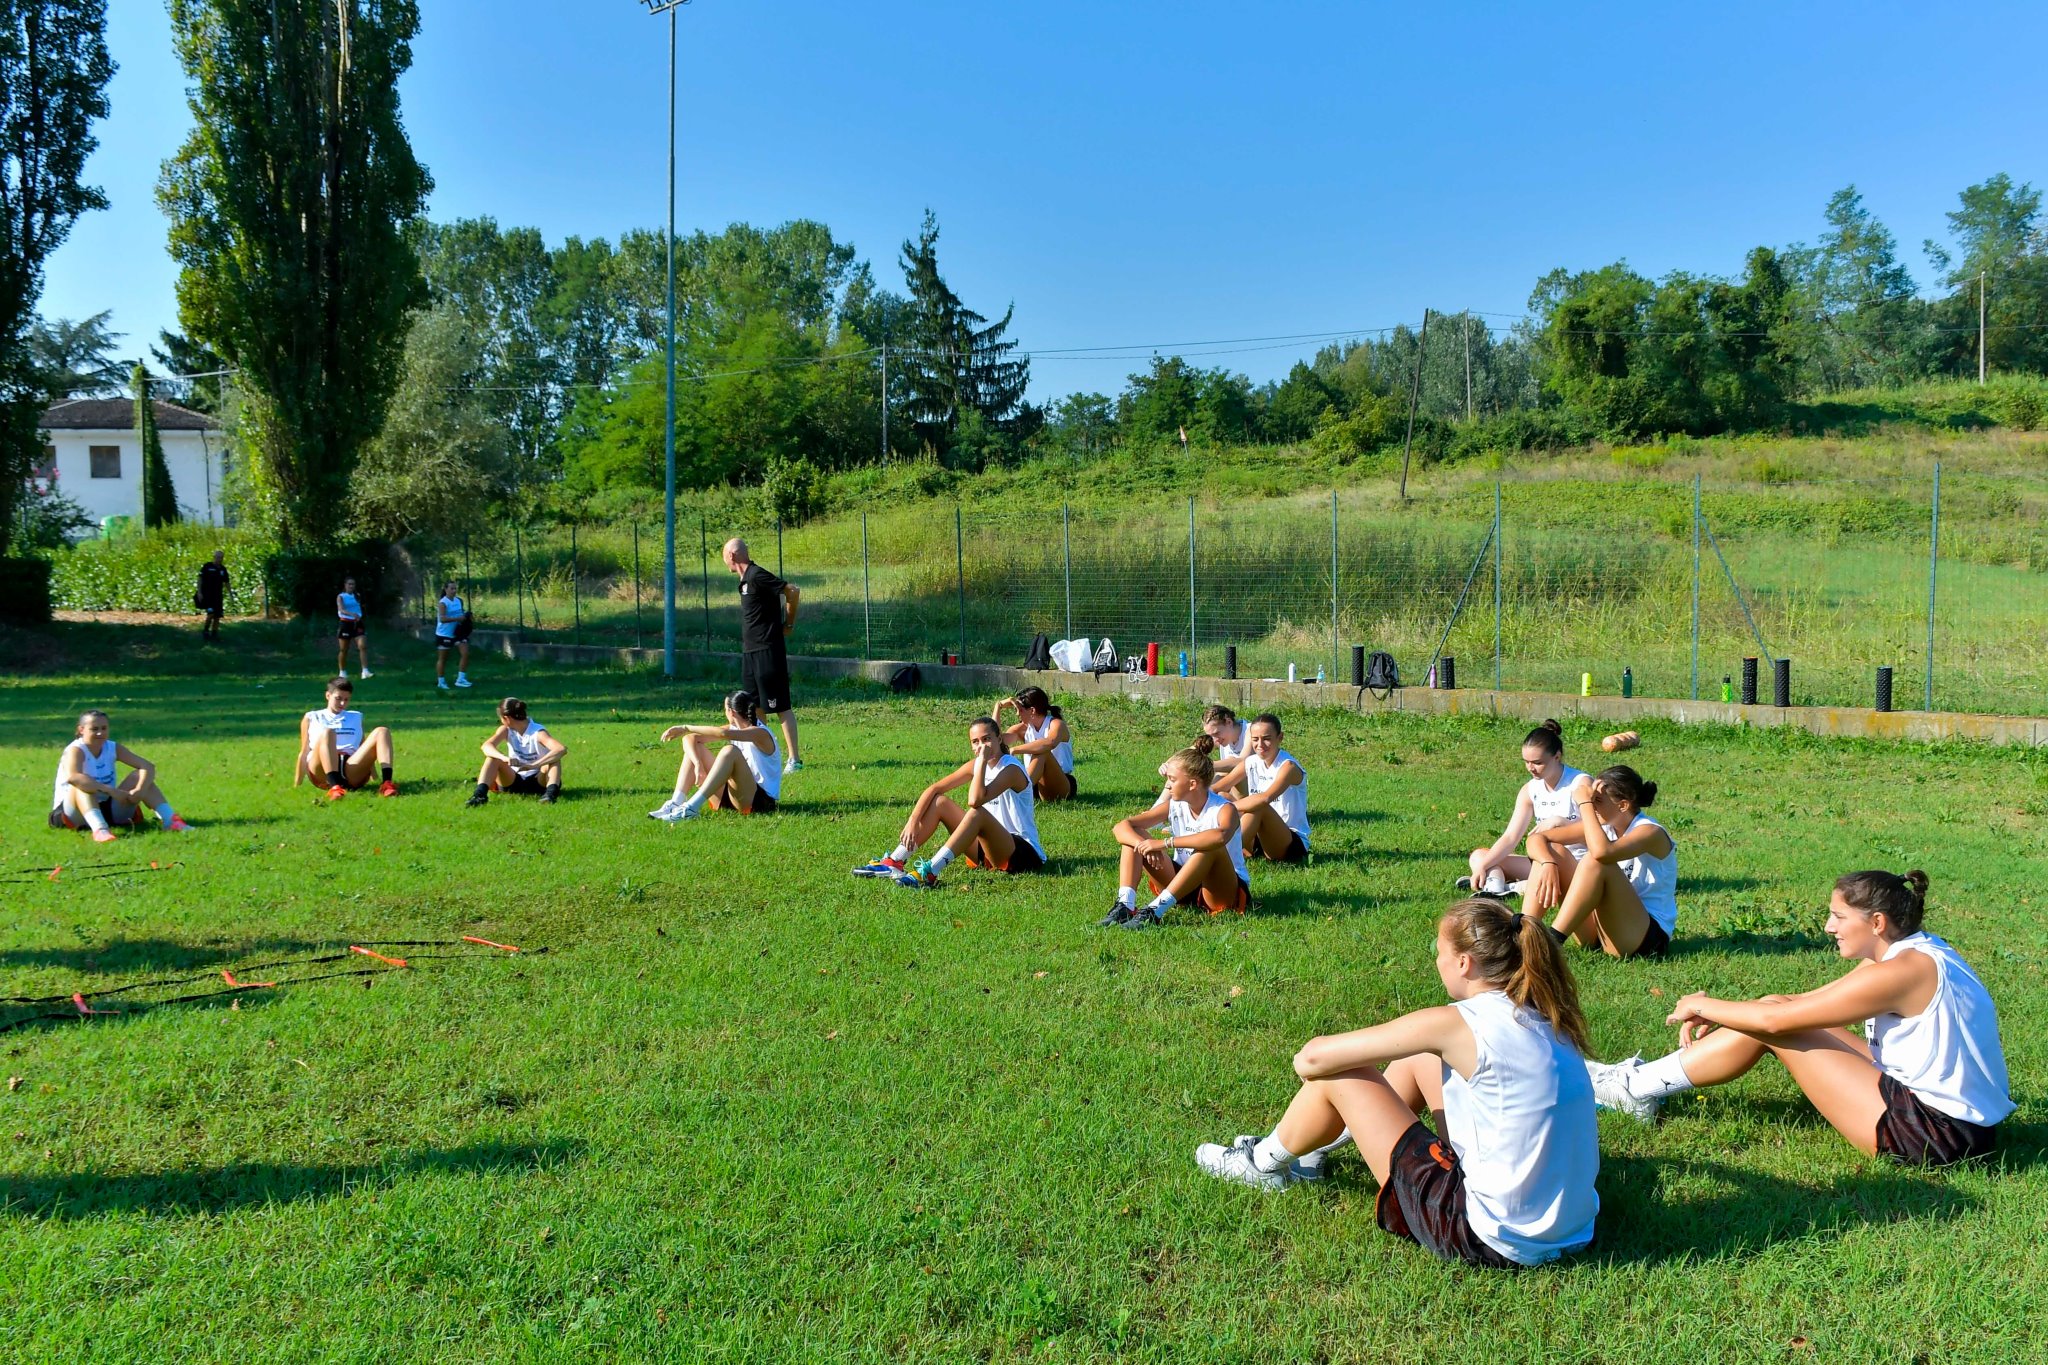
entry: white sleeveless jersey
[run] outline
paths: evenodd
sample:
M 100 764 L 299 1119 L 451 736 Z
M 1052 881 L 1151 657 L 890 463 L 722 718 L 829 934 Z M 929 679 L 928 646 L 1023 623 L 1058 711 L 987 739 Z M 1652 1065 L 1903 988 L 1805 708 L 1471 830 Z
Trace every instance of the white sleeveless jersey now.
M 1444 1064 L 1443 1093 L 1447 1134 L 1464 1170 L 1467 1219 L 1480 1239 L 1517 1264 L 1537 1265 L 1592 1242 L 1599 1202 L 1595 1187 L 1599 1161 L 1595 1106 L 1589 1077 L 1582 1056 L 1536 1011 L 1515 1005 L 1503 992 L 1491 991 L 1454 1003 L 1476 1039 L 1476 1063 L 1469 1081 Z
M 352 709 L 338 715 L 325 707 L 306 713 L 308 756 L 313 753 L 321 730 L 333 732 L 337 755 L 344 758 L 352 755 L 359 749 L 363 739 L 363 721 L 360 712 Z
M 460 595 L 452 597 L 445 596 L 438 599 L 438 604 L 441 610 L 449 619 L 443 620 L 437 618 L 435 627 L 437 636 L 453 639 L 457 628 L 459 618 L 465 613 L 465 607 Z
M 1669 852 L 1661 859 L 1645 854 L 1622 860 L 1618 865 L 1652 919 L 1668 937 L 1675 933 L 1677 909 L 1675 896 L 1678 871 L 1676 842 L 1672 839 Z M 1662 830 L 1663 825 L 1639 812 L 1629 826 L 1631 830 L 1640 825 L 1650 825 Z
M 1557 787 L 1549 787 L 1539 778 L 1531 778 L 1521 791 L 1529 797 L 1534 815 L 1534 829 L 1542 830 L 1579 820 L 1579 810 L 1570 790 L 1573 782 L 1586 774 L 1570 765 L 1564 764 Z M 1567 846 L 1576 858 L 1584 859 L 1586 849 L 1581 841 Z
M 1219 773 L 1236 763 L 1245 753 L 1248 740 L 1248 726 L 1240 722 L 1236 740 L 1230 744 L 1217 740 L 1214 758 L 1216 768 Z
M 1937 970 L 1936 992 L 1924 1012 L 1910 1017 L 1887 1013 L 1868 1020 L 1865 1033 L 1874 1060 L 1881 1070 L 1911 1090 L 1932 1109 L 1979 1126 L 1994 1126 L 2014 1111 L 1995 1007 L 1981 981 L 1949 943 L 1922 931 L 1891 945 L 1883 961 L 1908 951 L 1922 952 L 1934 960 Z
M 984 807 L 1001 827 L 1014 838 L 1029 844 L 1043 861 L 1044 852 L 1035 823 L 1035 806 L 1033 790 L 1027 776 L 1021 790 L 1004 792 L 987 800 Z M 989 765 L 984 772 L 984 788 L 993 783 L 1004 767 L 1012 767 L 1024 776 L 1024 766 L 1014 755 L 1004 754 L 997 763 Z
M 1074 770 L 1074 757 L 1070 741 L 1063 741 L 1051 751 L 1051 755 L 1057 763 L 1063 773 L 1071 776 Z M 1043 739 L 1050 733 L 1054 720 L 1049 716 L 1042 727 L 1033 728 L 1027 722 L 1025 726 L 1025 742 L 1033 742 Z
M 506 729 L 506 742 L 515 774 L 522 777 L 536 775 L 547 762 L 548 751 L 540 738 L 547 733 L 544 727 L 529 719 L 524 735 L 508 725 Z
M 1214 793 L 1208 793 L 1206 803 L 1198 816 L 1185 802 L 1173 801 L 1169 804 L 1168 816 L 1170 833 L 1174 836 L 1187 836 L 1216 829 L 1221 809 L 1231 804 L 1228 800 Z M 1242 846 L 1242 825 L 1231 834 L 1226 845 L 1237 877 L 1248 885 L 1249 873 Z M 1192 850 L 1176 847 L 1172 850 L 1176 864 L 1183 863 Z
M 53 807 L 65 805 L 71 792 L 75 790 L 67 779 L 64 755 L 74 750 L 80 753 L 79 771 L 93 780 L 107 786 L 114 786 L 117 773 L 116 756 L 119 747 L 110 735 L 104 742 L 98 756 L 93 753 L 82 738 L 74 739 L 60 754 L 53 794 Z
M 1257 795 L 1272 785 L 1281 766 L 1292 761 L 1302 772 L 1301 780 L 1276 797 L 1270 807 L 1289 829 L 1301 837 L 1304 848 L 1310 844 L 1310 831 L 1306 808 L 1306 773 L 1297 760 L 1285 750 L 1278 750 L 1271 766 L 1265 764 L 1256 753 L 1248 753 L 1245 758 L 1245 777 L 1248 794 Z
M 765 751 L 751 742 L 734 740 L 732 744 L 752 775 L 759 788 L 778 803 L 781 767 L 778 757 L 779 750 L 772 731 L 762 727 L 769 736 L 769 744 Z
M 358 595 L 344 592 L 338 595 L 337 613 L 339 618 L 346 621 L 361 620 L 362 612 Z

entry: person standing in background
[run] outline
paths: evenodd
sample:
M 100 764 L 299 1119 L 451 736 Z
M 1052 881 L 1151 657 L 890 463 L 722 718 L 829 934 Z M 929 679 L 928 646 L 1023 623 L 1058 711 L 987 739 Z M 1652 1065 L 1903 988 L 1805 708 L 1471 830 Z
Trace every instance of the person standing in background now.
M 224 551 L 217 549 L 209 562 L 202 565 L 199 571 L 194 604 L 204 615 L 202 634 L 204 640 L 218 642 L 226 597 L 232 579 L 224 564 Z
M 798 590 L 751 560 L 745 540 L 735 537 L 722 546 L 723 563 L 740 578 L 742 633 L 742 689 L 757 699 L 761 711 L 778 721 L 785 743 L 784 774 L 802 772 L 797 725 L 791 694 L 786 639 L 796 620 L 800 596 Z
M 337 677 L 347 678 L 346 661 L 349 643 L 353 640 L 357 649 L 361 678 L 368 681 L 373 675 L 367 661 L 366 623 L 355 580 L 351 577 L 344 580 L 342 591 L 336 596 L 337 630 Z

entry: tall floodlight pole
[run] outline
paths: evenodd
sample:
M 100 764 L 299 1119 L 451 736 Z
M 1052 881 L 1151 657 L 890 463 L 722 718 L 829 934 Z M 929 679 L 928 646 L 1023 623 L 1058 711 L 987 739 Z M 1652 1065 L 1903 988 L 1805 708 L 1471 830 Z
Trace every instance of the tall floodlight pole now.
M 669 28 L 668 139 L 666 266 L 667 318 L 666 341 L 665 500 L 664 633 L 664 674 L 672 678 L 675 673 L 676 625 L 676 471 L 675 444 L 676 396 L 676 274 L 675 251 L 676 229 L 676 196 L 677 10 L 691 0 L 642 0 L 651 15 L 667 15 Z

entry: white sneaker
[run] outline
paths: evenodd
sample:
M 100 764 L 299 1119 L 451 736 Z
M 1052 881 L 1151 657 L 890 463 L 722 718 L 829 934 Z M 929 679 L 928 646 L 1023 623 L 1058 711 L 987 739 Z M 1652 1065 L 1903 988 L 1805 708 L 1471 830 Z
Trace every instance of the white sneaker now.
M 1481 894 L 1497 898 L 1505 896 L 1508 892 L 1508 885 L 1503 874 L 1496 869 L 1490 872 L 1483 886 Z
M 468 688 L 473 685 L 467 678 L 465 673 L 459 673 L 454 685 L 458 688 Z
M 672 798 L 646 814 L 651 818 L 665 820 L 672 814 L 679 804 Z
M 439 690 L 450 690 L 450 683 L 443 677 L 437 679 L 437 686 Z
M 366 667 L 360 670 L 360 680 L 368 680 L 375 675 Z
M 655 817 L 670 824 L 683 822 L 696 817 L 702 813 L 701 808 L 693 808 L 685 803 L 673 804 L 663 813 Z
M 1294 1180 L 1312 1183 L 1324 1180 L 1328 1174 L 1325 1163 L 1330 1152 L 1317 1151 L 1303 1154 L 1291 1163 L 1289 1169 Z M 1234 1145 L 1251 1144 L 1255 1146 L 1261 1135 L 1238 1135 Z
M 1654 1123 L 1658 1116 L 1661 1100 L 1637 1095 L 1629 1083 L 1642 1061 L 1639 1054 L 1617 1063 L 1607 1064 L 1586 1060 L 1586 1066 L 1592 1085 L 1597 1106 L 1628 1115 L 1644 1123 Z
M 1259 1139 L 1241 1135 L 1229 1148 L 1216 1144 L 1202 1144 L 1196 1151 L 1195 1158 L 1199 1167 L 1208 1173 L 1224 1179 L 1266 1190 L 1282 1190 L 1295 1179 L 1291 1169 L 1263 1170 L 1254 1162 L 1253 1153 Z

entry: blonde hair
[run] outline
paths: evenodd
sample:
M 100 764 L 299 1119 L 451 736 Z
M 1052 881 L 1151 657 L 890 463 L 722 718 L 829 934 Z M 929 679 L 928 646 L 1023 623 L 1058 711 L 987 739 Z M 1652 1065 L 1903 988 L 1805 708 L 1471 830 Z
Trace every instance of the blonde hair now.
M 1175 752 L 1166 762 L 1167 768 L 1186 777 L 1197 779 L 1206 789 L 1215 779 L 1214 763 L 1205 749 L 1198 746 L 1192 746 Z
M 1582 1055 L 1589 1051 L 1589 1032 L 1570 969 L 1549 928 L 1536 916 L 1513 913 L 1497 900 L 1477 896 L 1449 906 L 1440 926 L 1454 950 L 1471 956 L 1478 977 L 1500 988 L 1515 1004 L 1532 1008 L 1545 1017 L 1557 1034 L 1570 1042 Z

